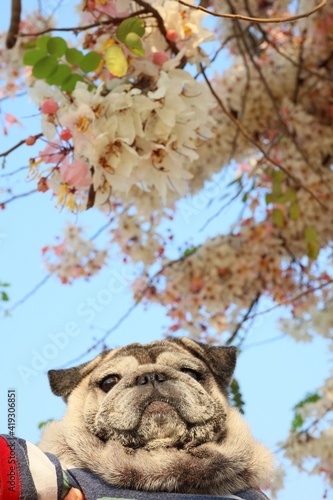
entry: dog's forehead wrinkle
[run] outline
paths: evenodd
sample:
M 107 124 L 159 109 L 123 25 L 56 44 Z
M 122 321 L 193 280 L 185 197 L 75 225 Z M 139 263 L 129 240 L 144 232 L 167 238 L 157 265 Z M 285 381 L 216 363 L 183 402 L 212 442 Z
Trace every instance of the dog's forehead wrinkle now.
M 139 365 L 139 363 L 135 356 L 128 355 L 118 357 L 116 356 L 104 361 L 101 365 L 96 368 L 92 374 L 91 380 L 95 381 L 106 375 L 110 374 L 119 374 L 121 375 L 129 371 L 135 371 Z
M 169 365 L 174 366 L 178 368 L 183 367 L 195 369 L 205 369 L 206 365 L 196 358 L 176 351 L 164 351 L 159 354 L 156 360 L 157 363 Z
M 188 355 L 187 351 L 181 347 L 177 345 L 175 345 L 168 341 L 154 341 L 147 344 L 141 344 L 137 343 L 116 349 L 112 354 L 112 359 L 132 355 L 138 360 L 139 364 L 143 364 L 156 363 L 160 355 L 164 353 L 168 352 L 175 355 L 181 356 Z
M 113 358 L 114 359 L 118 358 L 122 358 L 126 356 L 130 356 L 135 357 L 139 364 L 146 364 L 150 363 L 154 361 L 154 357 L 151 352 L 146 346 L 139 344 L 129 344 L 131 345 L 118 349 Z

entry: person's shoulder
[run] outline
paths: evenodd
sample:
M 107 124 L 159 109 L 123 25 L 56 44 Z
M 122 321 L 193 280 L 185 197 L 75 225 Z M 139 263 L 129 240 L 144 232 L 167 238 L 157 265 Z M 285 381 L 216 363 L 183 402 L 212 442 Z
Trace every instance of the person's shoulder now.
M 86 469 L 73 468 L 65 471 L 70 484 L 74 487 L 78 487 L 83 491 L 85 499 L 90 500 L 94 500 L 102 498 L 108 498 L 124 500 L 268 500 L 266 496 L 260 491 L 252 489 L 247 489 L 232 495 L 222 495 L 216 496 L 201 494 L 193 494 L 145 491 L 124 489 L 116 487 L 104 481 L 94 473 Z

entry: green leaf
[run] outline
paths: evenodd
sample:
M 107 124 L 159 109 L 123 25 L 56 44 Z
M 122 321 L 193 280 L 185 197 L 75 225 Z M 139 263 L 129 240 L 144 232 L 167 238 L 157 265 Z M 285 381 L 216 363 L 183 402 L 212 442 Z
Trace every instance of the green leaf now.
M 25 43 L 24 44 L 24 49 L 26 50 L 34 48 L 36 48 L 36 39 L 31 39 L 33 40 L 30 40 Z
M 38 61 L 33 67 L 32 72 L 33 76 L 40 79 L 45 79 L 52 75 L 56 70 L 58 65 L 58 63 L 57 59 L 53 56 L 46 56 Z
M 279 170 L 272 170 L 272 177 L 276 182 L 281 183 L 284 179 L 284 172 L 282 170 L 278 169 Z
M 316 259 L 319 253 L 320 248 L 319 245 L 318 239 L 318 235 L 316 231 L 312 226 L 309 226 L 305 228 L 305 238 L 307 250 L 307 254 L 310 259 Z
M 84 78 L 80 75 L 76 74 L 72 74 L 70 77 L 61 84 L 61 89 L 66 92 L 73 92 L 75 88 L 78 81 L 84 81 Z
M 280 195 L 274 197 L 274 202 L 277 203 L 282 204 L 286 204 L 289 200 L 287 193 L 283 194 Z
M 243 414 L 245 413 L 244 410 L 245 403 L 243 399 L 242 395 L 240 391 L 240 387 L 238 381 L 234 378 L 231 383 L 230 386 L 229 390 L 230 392 L 231 400 L 234 406 Z
M 134 54 L 138 56 L 143 56 L 144 54 L 144 49 L 143 47 L 141 38 L 135 33 L 129 33 L 126 37 L 124 43 L 127 48 Z
M 200 247 L 196 246 L 192 246 L 194 247 L 189 248 L 184 251 L 183 256 L 186 257 L 191 255 Z
M 281 210 L 276 208 L 274 208 L 272 212 L 272 218 L 273 222 L 276 227 L 280 228 L 284 227 L 284 216 Z
M 0 286 L 3 287 L 8 287 L 11 285 L 8 283 L 4 283 L 0 282 Z
M 299 218 L 300 212 L 300 208 L 297 202 L 292 202 L 289 209 L 289 213 L 291 220 L 296 220 Z
M 265 199 L 266 205 L 267 205 L 271 204 L 273 201 L 273 197 L 272 193 L 268 193 L 265 195 Z
M 84 56 L 79 64 L 80 69 L 85 73 L 88 73 L 95 70 L 97 68 L 101 61 L 101 56 L 94 51 L 92 51 Z
M 310 403 L 314 403 L 321 399 L 320 395 L 316 393 L 312 393 L 314 394 L 309 394 L 302 400 L 294 406 L 295 414 L 291 426 L 292 424 L 292 429 L 296 431 L 303 425 L 304 421 L 303 417 L 297 412 L 297 409 L 304 407 L 306 404 Z
M 47 55 L 46 51 L 38 48 L 34 49 L 32 49 L 25 52 L 23 56 L 23 61 L 24 65 L 30 66 L 34 66 L 39 60 L 43 58 Z
M 305 238 L 307 242 L 316 241 L 317 241 L 318 237 L 316 230 L 311 226 L 309 226 L 305 228 Z
M 63 38 L 59 37 L 52 37 L 47 43 L 47 49 L 49 54 L 59 58 L 60 57 L 62 57 L 65 53 L 67 49 L 67 44 L 65 40 Z
M 47 79 L 47 83 L 50 85 L 54 85 L 61 86 L 72 74 L 71 70 L 69 66 L 65 64 L 59 64 L 55 72 L 48 78 Z
M 123 50 L 120 46 L 116 45 L 111 45 L 113 46 L 108 47 L 105 53 L 105 59 L 106 65 L 111 74 L 117 77 L 122 77 L 127 73 L 128 67 L 128 62 Z
M 75 48 L 68 48 L 65 53 L 65 55 L 67 62 L 73 65 L 79 65 L 82 60 L 84 56 L 84 54 L 79 50 Z
M 294 410 L 298 409 L 296 408 L 301 408 L 305 406 L 306 404 L 310 403 L 314 403 L 321 399 L 321 396 L 317 393 L 312 393 L 308 394 L 307 393 L 306 397 L 294 406 Z
M 40 37 L 36 40 L 36 46 L 40 48 L 46 52 L 47 52 L 47 45 L 52 36 L 49 35 L 44 35 Z
M 296 431 L 297 430 L 303 425 L 304 421 L 303 417 L 300 414 L 296 413 L 293 420 L 291 426 L 292 424 L 292 429 Z
M 240 176 L 235 178 L 234 180 L 229 183 L 228 183 L 226 187 L 229 187 L 237 183 L 237 184 L 241 184 L 241 182 L 243 178 L 243 174 L 241 175 Z
M 48 420 L 40 422 L 38 425 L 38 429 L 42 429 L 44 427 L 49 423 L 55 420 L 53 419 L 48 419 Z
M 274 198 L 280 196 L 282 192 L 281 187 L 281 181 L 277 179 L 274 178 L 273 180 L 272 187 L 272 193 L 274 197 Z
M 142 19 L 138 18 L 128 18 L 121 22 L 116 32 L 116 37 L 117 35 L 118 40 L 125 44 L 125 40 L 128 34 L 130 33 L 134 33 L 140 37 L 141 38 L 144 34 L 145 33 L 144 22 Z
M 2 301 L 9 301 L 9 297 L 6 292 L 2 291 L 1 293 L 1 297 Z
M 296 196 L 296 192 L 293 188 L 289 187 L 287 189 L 286 195 L 288 199 L 288 201 L 292 202 L 296 202 L 297 198 Z

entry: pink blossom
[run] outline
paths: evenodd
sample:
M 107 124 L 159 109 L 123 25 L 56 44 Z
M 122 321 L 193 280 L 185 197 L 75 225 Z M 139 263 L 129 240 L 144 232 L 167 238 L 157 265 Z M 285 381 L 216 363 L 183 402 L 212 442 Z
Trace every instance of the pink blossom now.
M 58 103 L 54 100 L 49 98 L 44 101 L 41 107 L 42 114 L 43 113 L 49 115 L 54 115 L 57 111 L 59 108 L 59 107 Z
M 103 14 L 111 18 L 116 17 L 118 17 L 120 13 L 120 9 L 118 9 L 117 2 L 112 0 L 107 1 L 103 4 L 102 2 L 98 2 L 94 0 L 88 0 L 87 5 L 88 10 L 91 12 L 98 13 L 102 15 Z M 125 12 L 121 12 L 122 15 L 126 14 L 128 11 L 127 8 Z
M 177 38 L 177 31 L 175 29 L 171 29 L 169 30 L 168 30 L 166 34 L 166 38 L 171 42 L 175 42 Z
M 64 240 L 63 242 L 58 245 L 52 247 L 53 250 L 56 256 L 58 256 L 58 257 L 63 255 L 66 249 L 66 245 Z
M 19 125 L 20 123 L 14 115 L 7 113 L 4 117 L 7 122 L 9 126 L 14 124 L 18 124 Z
M 153 58 L 153 63 L 158 66 L 163 66 L 164 63 L 169 60 L 169 56 L 163 51 L 158 51 L 154 53 Z
M 66 156 L 66 153 L 60 148 L 62 147 L 58 140 L 54 142 L 52 142 L 48 143 L 44 150 L 40 151 L 39 155 L 43 162 L 47 164 L 51 163 L 55 164 L 59 164 L 63 161 Z
M 65 128 L 60 132 L 60 139 L 66 141 L 70 141 L 68 140 L 72 138 L 72 134 L 70 130 L 71 129 Z
M 85 187 L 91 185 L 92 181 L 89 175 L 89 166 L 81 160 L 76 160 L 70 164 L 67 156 L 62 163 L 60 167 L 60 171 L 63 182 L 67 184 L 76 188 Z

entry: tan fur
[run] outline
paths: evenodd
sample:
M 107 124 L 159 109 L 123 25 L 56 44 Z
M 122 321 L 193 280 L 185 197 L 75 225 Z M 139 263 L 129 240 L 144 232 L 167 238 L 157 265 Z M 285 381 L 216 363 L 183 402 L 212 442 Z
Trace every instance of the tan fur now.
M 228 366 L 217 367 L 219 357 L 226 365 L 229 358 L 232 365 L 232 351 L 207 351 L 210 361 L 207 365 L 204 361 L 207 349 L 213 349 L 187 339 L 181 346 L 169 341 L 148 344 L 144 350 L 138 345 L 112 351 L 103 357 L 99 363 L 93 362 L 91 372 L 87 364 L 77 369 L 83 371 L 83 377 L 69 395 L 66 415 L 61 422 L 53 422 L 46 427 L 40 445 L 41 449 L 55 454 L 60 460 L 64 468 L 77 467 L 88 468 L 107 482 L 116 486 L 141 490 L 212 494 L 232 494 L 248 487 L 258 487 L 269 483 L 272 472 L 272 457 L 268 449 L 254 439 L 248 426 L 237 410 L 231 407 L 224 393 L 223 376 L 230 380 Z M 117 373 L 122 379 L 106 395 L 97 384 L 107 375 Z M 140 386 L 137 381 L 148 373 L 163 373 L 163 382 Z M 58 374 L 54 374 L 54 388 L 61 387 L 62 394 L 68 394 L 70 379 L 56 383 Z M 201 371 L 203 380 L 196 381 L 186 372 L 182 372 L 183 368 Z M 190 345 L 191 354 L 186 348 Z

